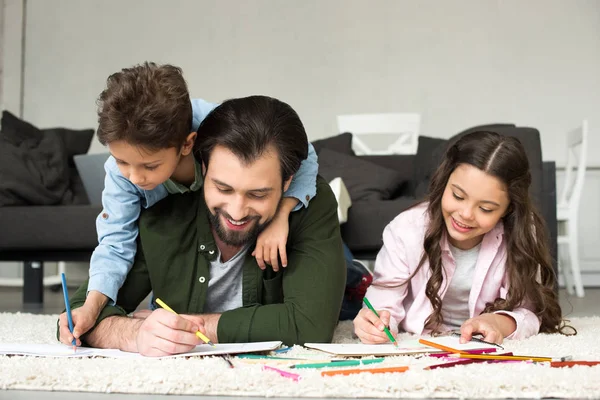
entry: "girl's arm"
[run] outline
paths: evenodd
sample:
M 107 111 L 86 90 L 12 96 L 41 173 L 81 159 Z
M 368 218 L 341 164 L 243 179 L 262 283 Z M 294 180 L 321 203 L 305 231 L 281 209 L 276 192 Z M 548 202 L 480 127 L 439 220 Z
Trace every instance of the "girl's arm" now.
M 375 262 L 373 284 L 367 289 L 366 296 L 377 311 L 384 310 L 390 313 L 389 327 L 393 334 L 397 334 L 399 325 L 404 320 L 406 313 L 403 303 L 408 291 L 408 284 L 404 284 L 411 274 L 405 247 L 401 232 L 410 232 L 410 227 L 406 225 L 402 218 L 396 218 L 383 231 L 383 246 L 378 254 Z

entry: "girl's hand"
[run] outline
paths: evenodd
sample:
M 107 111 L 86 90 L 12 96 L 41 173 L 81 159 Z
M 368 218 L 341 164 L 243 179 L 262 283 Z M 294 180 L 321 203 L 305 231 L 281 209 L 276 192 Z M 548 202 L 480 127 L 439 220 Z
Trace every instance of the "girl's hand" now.
M 287 267 L 287 260 L 286 247 L 289 228 L 288 217 L 283 218 L 277 215 L 266 229 L 258 236 L 255 249 L 252 254 L 256 259 L 259 266 L 263 271 L 266 267 L 265 262 L 271 265 L 275 272 L 279 271 L 278 252 L 281 259 L 281 263 L 283 267 Z
M 388 326 L 390 321 L 390 312 L 383 310 L 378 310 L 379 318 L 370 310 L 363 307 L 353 321 L 355 333 L 363 343 L 370 344 L 389 343 L 390 341 L 384 330 L 384 327 Z
M 465 321 L 462 325 L 460 330 L 461 334 L 460 343 L 466 343 L 471 340 L 472 336 L 475 334 L 480 334 L 484 336 L 482 340 L 498 344 L 502 344 L 504 337 L 508 336 L 516 330 L 516 323 L 514 319 L 507 315 L 503 314 L 485 313 Z

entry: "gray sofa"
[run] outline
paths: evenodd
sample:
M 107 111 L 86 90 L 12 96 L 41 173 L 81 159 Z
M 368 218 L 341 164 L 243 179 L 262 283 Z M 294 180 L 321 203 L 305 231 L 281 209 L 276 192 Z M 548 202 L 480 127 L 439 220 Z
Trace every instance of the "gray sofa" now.
M 4 110 L 2 117 L 0 136 L 0 261 L 24 261 L 24 281 L 23 300 L 25 304 L 39 304 L 43 302 L 43 261 L 89 261 L 91 253 L 97 243 L 95 220 L 100 211 L 100 207 L 90 205 L 80 178 L 73 161 L 75 155 L 87 153 L 94 135 L 93 129 L 77 130 L 62 128 L 39 129 Z
M 518 127 L 513 124 L 491 124 L 470 128 L 455 135 L 449 139 L 443 139 L 420 136 L 416 155 L 408 155 L 356 156 L 351 147 L 351 133 L 346 133 L 313 142 L 319 158 L 319 172 L 327 181 L 339 176 L 344 180 L 353 203 L 348 212 L 348 221 L 341 226 L 342 237 L 356 258 L 373 260 L 382 245 L 382 233 L 385 226 L 397 215 L 420 200 L 426 193 L 431 175 L 437 167 L 448 144 L 465 134 L 477 130 L 488 130 L 516 137 L 522 142 L 528 155 L 532 174 L 531 194 L 546 221 L 550 237 L 552 254 L 556 270 L 557 225 L 556 216 L 556 189 L 555 162 L 542 162 L 542 152 L 539 130 L 527 127 Z
M 64 154 L 68 184 L 60 202 L 45 205 L 33 204 L 15 205 L 0 207 L 0 261 L 24 261 L 24 280 L 23 301 L 27 304 L 39 304 L 43 302 L 43 261 L 88 261 L 97 243 L 95 220 L 101 210 L 99 206 L 90 205 L 72 160 L 74 155 L 87 153 L 93 134 L 93 130 L 75 131 L 62 128 L 42 130 L 5 113 L 2 120 L 2 132 L 0 139 L 4 140 L 18 132 L 30 139 L 38 140 L 40 135 L 53 135 L 61 139 L 66 150 Z M 367 156 L 356 156 L 351 148 L 351 133 L 343 134 L 313 142 L 319 158 L 319 173 L 329 180 L 341 175 L 349 190 L 353 203 L 348 213 L 348 222 L 341 226 L 343 238 L 357 259 L 374 259 L 381 246 L 381 237 L 384 227 L 398 214 L 416 202 L 425 193 L 431 174 L 439 162 L 448 141 L 443 139 L 424 137 L 419 137 L 419 147 L 416 155 Z M 533 180 L 532 195 L 540 207 L 549 228 L 554 259 L 556 259 L 556 195 L 554 162 L 542 162 L 539 131 L 531 128 L 522 128 L 507 124 L 496 124 L 491 126 L 472 128 L 459 134 L 449 140 L 474 129 L 483 128 L 518 137 L 524 144 L 530 159 Z

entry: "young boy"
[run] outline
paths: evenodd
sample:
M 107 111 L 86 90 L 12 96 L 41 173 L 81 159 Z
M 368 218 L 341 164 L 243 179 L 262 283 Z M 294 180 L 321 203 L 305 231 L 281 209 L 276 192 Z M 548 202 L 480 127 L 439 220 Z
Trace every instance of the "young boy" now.
M 202 121 L 217 105 L 198 99 L 191 101 L 181 69 L 170 65 L 147 63 L 124 69 L 108 77 L 107 86 L 99 98 L 98 121 L 99 125 L 97 133 L 99 141 L 108 147 L 111 154 L 105 165 L 106 174 L 104 191 L 102 195 L 103 209 L 97 220 L 99 243 L 91 258 L 87 297 L 84 306 L 72 311 L 74 327 L 73 335 L 80 346 L 79 338 L 93 327 L 100 312 L 108 302 L 115 303 L 118 292 L 134 262 L 138 229 L 137 224 L 141 209 L 150 207 L 168 195 L 199 190 L 202 186 L 201 164 L 194 158 L 193 149 L 197 129 Z M 284 268 L 287 264 L 285 249 L 288 232 L 288 217 L 290 212 L 305 206 L 316 193 L 317 158 L 313 147 L 309 143 L 309 153 L 284 196 L 281 207 L 271 224 L 258 237 L 254 254 L 260 267 L 265 269 L 265 261 L 278 271 L 278 252 Z M 231 222 L 237 225 L 244 225 L 244 220 Z

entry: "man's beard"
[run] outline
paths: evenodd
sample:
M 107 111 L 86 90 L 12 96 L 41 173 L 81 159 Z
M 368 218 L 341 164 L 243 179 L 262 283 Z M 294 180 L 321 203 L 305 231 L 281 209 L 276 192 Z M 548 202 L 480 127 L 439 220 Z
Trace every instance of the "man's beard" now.
M 255 242 L 260 233 L 265 230 L 272 221 L 274 216 L 268 219 L 264 222 L 260 224 L 260 216 L 257 215 L 245 217 L 243 221 L 253 226 L 248 230 L 238 231 L 234 231 L 226 228 L 221 220 L 221 216 L 233 220 L 230 215 L 226 213 L 219 208 L 214 208 L 215 214 L 214 214 L 209 210 L 207 210 L 212 227 L 217 234 L 220 240 L 226 244 L 232 246 L 242 246 L 252 242 Z M 274 215 L 278 213 L 282 201 L 279 201 L 276 211 Z

